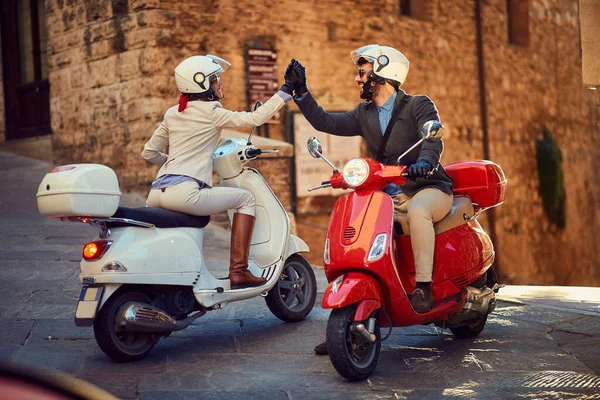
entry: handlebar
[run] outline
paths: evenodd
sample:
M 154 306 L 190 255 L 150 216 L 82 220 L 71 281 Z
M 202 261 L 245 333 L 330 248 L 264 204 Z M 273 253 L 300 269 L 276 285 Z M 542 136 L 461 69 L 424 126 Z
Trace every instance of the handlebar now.
M 262 150 L 258 148 L 250 148 L 246 150 L 245 154 L 246 158 L 250 159 L 255 158 L 262 154 L 274 153 L 278 153 L 280 151 L 276 149 L 272 150 Z
M 262 150 L 258 148 L 254 149 L 251 148 L 246 150 L 245 154 L 248 159 L 254 158 L 258 156 L 262 153 Z
M 308 190 L 309 192 L 315 190 L 330 187 L 332 186 L 330 181 L 323 181 L 322 184 L 314 187 L 309 188 Z

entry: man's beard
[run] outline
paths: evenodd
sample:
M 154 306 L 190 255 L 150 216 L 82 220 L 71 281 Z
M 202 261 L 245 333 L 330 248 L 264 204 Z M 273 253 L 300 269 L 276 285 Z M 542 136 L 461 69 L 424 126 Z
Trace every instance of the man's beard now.
M 379 94 L 382 85 L 377 84 L 373 86 L 370 85 L 372 81 L 368 80 L 367 81 L 364 85 L 363 83 L 362 89 L 360 93 L 360 98 L 366 100 L 367 102 L 371 102 L 373 98 Z

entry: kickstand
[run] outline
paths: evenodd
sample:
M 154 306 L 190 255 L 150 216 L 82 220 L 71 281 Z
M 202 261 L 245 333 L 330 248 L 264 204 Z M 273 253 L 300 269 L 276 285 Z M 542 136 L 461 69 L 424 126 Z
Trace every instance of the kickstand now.
M 440 328 L 438 333 L 437 331 L 437 333 L 439 336 L 443 336 L 445 330 L 446 320 L 444 320 L 441 327 L 434 325 L 435 329 Z

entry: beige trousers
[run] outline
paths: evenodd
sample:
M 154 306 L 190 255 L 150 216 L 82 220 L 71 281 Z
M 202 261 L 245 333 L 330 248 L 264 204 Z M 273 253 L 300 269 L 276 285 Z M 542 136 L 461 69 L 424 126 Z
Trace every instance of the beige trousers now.
M 435 234 L 433 224 L 439 221 L 445 217 L 451 209 L 453 201 L 453 196 L 435 188 L 426 188 L 421 190 L 411 198 L 403 193 L 401 193 L 394 198 L 394 207 L 395 219 L 400 221 L 404 232 L 410 234 L 416 270 L 416 282 L 431 282 L 432 278 L 435 241 Z
M 148 195 L 147 202 L 147 207 L 158 207 L 193 215 L 199 216 L 212 215 L 232 209 L 236 209 L 239 213 L 255 216 L 255 199 L 252 193 L 244 189 L 224 187 L 207 187 L 200 189 L 198 183 L 194 181 L 187 181 L 162 189 L 152 189 Z

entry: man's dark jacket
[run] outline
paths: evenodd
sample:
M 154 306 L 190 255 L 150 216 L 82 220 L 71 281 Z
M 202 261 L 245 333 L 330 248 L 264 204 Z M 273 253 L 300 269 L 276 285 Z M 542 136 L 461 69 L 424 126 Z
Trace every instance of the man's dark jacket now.
M 321 108 L 309 92 L 302 99 L 295 98 L 296 103 L 305 117 L 316 130 L 339 136 L 362 136 L 366 141 L 372 157 L 376 159 L 383 136 L 380 126 L 378 112 L 374 103 L 370 102 L 364 102 L 357 105 L 353 110 L 342 113 L 328 113 Z M 383 155 L 377 161 L 387 164 L 395 164 L 397 158 L 420 139 L 420 131 L 425 122 L 432 120 L 440 120 L 437 109 L 431 99 L 424 95 L 410 96 L 400 89 L 397 94 L 394 107 L 402 100 L 406 103 L 393 128 Z M 415 148 L 400 161 L 405 165 L 410 165 L 420 160 L 427 160 L 435 169 L 432 175 L 425 179 L 407 180 L 406 184 L 400 187 L 405 194 L 412 197 L 420 190 L 427 187 L 437 188 L 448 194 L 452 194 L 452 180 L 447 174 L 440 162 L 440 158 L 443 151 L 443 142 L 440 140 L 435 142 L 424 142 Z M 394 124 L 393 120 L 388 124 Z

